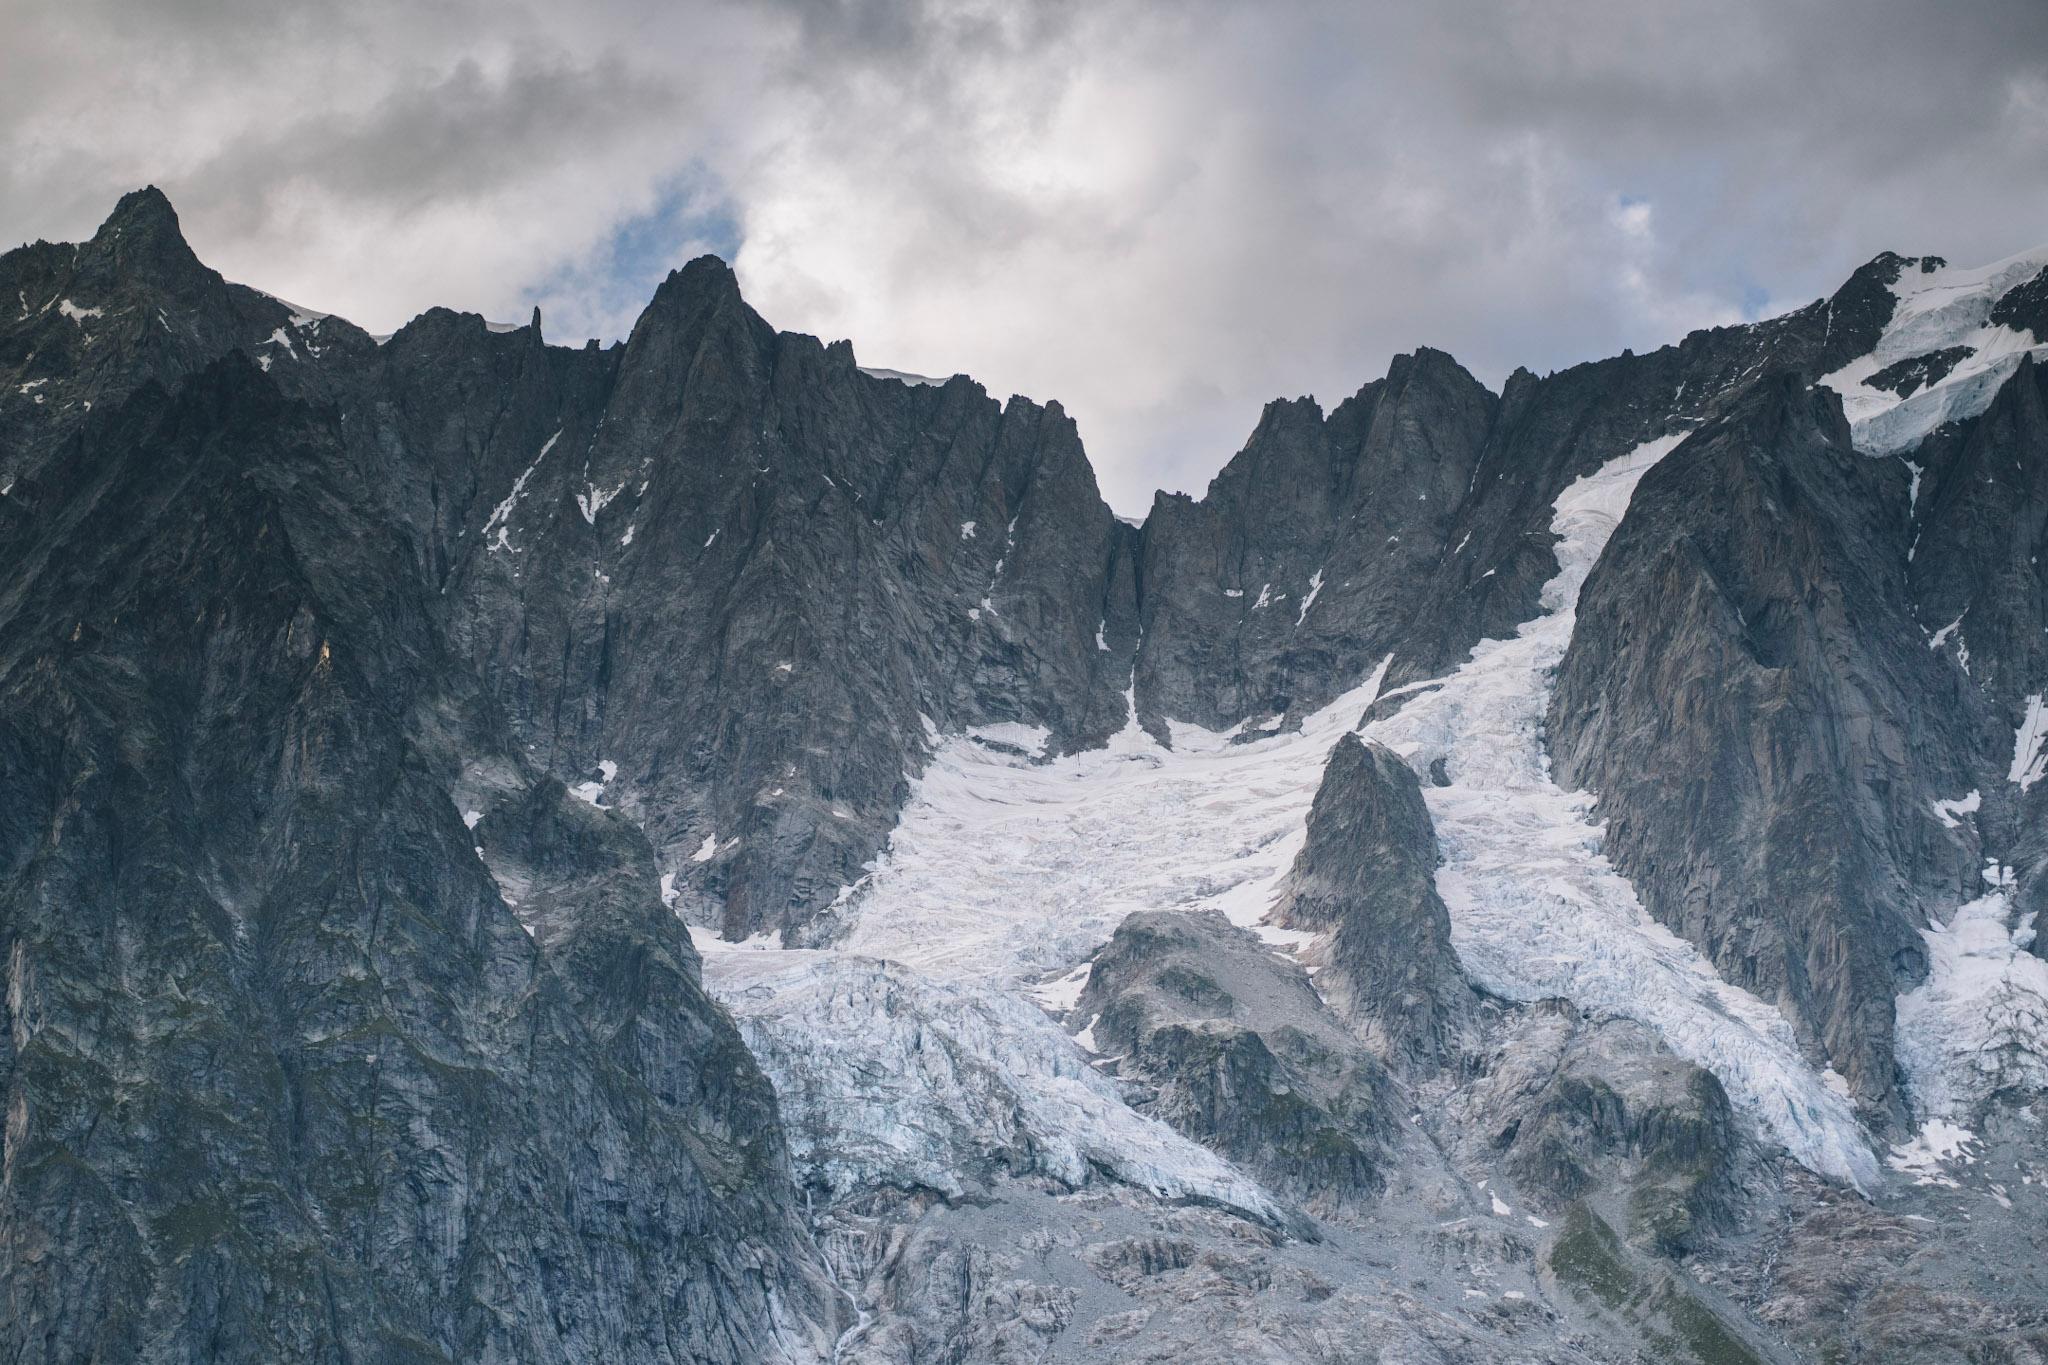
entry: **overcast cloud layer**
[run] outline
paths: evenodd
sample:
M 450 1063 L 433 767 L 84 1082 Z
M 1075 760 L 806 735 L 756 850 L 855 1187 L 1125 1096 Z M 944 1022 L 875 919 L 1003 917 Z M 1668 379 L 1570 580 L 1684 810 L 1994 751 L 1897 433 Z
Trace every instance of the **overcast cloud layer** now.
M 852 340 L 863 364 L 978 377 L 994 392 L 1060 400 L 1075 414 L 1112 503 L 1142 513 L 1155 486 L 1199 490 L 1248 433 L 1264 399 L 1312 392 L 1330 406 L 1417 344 L 1444 347 L 1494 386 L 1518 363 L 1541 371 L 1805 302 L 1882 248 L 1984 262 L 2048 240 L 2048 5 L 2039 0 L 1612 0 L 1427 3 L 925 3 L 413 0 L 0 0 L 0 241 L 87 236 L 122 191 L 152 181 L 169 192 L 200 255 L 230 276 L 385 332 L 435 302 L 517 320 L 538 302 L 555 341 L 622 337 L 666 270 L 708 249 L 733 258 L 748 298 L 776 326 Z

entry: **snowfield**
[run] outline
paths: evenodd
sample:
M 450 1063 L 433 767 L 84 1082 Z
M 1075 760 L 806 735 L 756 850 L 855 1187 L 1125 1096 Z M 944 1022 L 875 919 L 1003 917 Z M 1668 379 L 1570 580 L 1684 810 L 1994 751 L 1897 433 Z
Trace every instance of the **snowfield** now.
M 2036 276 L 2048 263 L 2048 247 L 2016 255 L 1988 266 L 1969 269 L 1942 267 L 1927 273 L 1910 262 L 1891 288 L 1896 300 L 1893 316 L 1874 350 L 1819 381 L 1840 394 L 1857 449 L 1875 456 L 1907 453 L 1942 424 L 1981 414 L 2025 354 L 2048 358 L 2048 339 L 1989 322 L 1990 313 L 2006 292 Z M 1937 382 L 1905 396 L 1867 385 L 1868 380 L 1895 362 L 1953 347 L 1965 347 L 1971 352 Z
M 1302 844 L 1308 810 L 1332 745 L 1357 721 L 1377 690 L 1378 674 L 1307 721 L 1300 732 L 1236 744 L 1237 729 L 1221 734 L 1174 723 L 1172 750 L 1158 744 L 1132 721 L 1106 747 L 1035 764 L 1015 752 L 1017 737 L 1005 731 L 944 741 L 923 775 L 882 860 L 847 896 L 841 911 L 853 926 L 840 947 L 850 952 L 907 963 L 939 979 L 1022 988 L 1085 962 L 1129 913 L 1149 909 L 1214 909 L 1241 925 L 1258 926 Z

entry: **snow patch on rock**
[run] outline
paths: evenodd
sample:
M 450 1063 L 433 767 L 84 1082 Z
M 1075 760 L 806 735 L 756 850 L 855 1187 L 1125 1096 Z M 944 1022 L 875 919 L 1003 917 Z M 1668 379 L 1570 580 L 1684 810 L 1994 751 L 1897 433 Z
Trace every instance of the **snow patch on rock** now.
M 1973 789 L 1963 798 L 1937 799 L 1931 803 L 1935 817 L 1947 828 L 1953 829 L 1959 827 L 1957 816 L 1976 813 L 1981 807 L 1981 791 Z
M 2048 742 L 2048 707 L 2044 707 L 2042 693 L 2028 696 L 2026 713 L 2021 724 L 2016 730 L 2014 752 L 2008 775 L 2009 782 L 2019 785 L 2024 792 L 2044 776 L 2044 770 L 2048 770 L 2048 755 L 2043 752 L 2044 742 Z

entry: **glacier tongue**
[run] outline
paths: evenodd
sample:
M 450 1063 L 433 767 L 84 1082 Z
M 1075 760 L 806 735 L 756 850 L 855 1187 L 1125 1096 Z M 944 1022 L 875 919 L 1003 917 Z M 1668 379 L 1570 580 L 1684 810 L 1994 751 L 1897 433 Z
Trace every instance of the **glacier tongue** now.
M 1969 1123 L 1977 1104 L 1999 1090 L 2048 1090 L 2048 962 L 2028 951 L 2036 931 L 2033 913 L 2020 913 L 2012 901 L 2013 872 L 1994 862 L 1985 869 L 1986 893 L 1960 906 L 1945 925 L 1938 923 L 1923 931 L 1929 954 L 1928 979 L 1898 1000 L 1895 1030 L 1897 1053 L 1918 1118 Z
M 1517 1001 L 1562 996 L 1591 1014 L 1634 1018 L 1656 1029 L 1675 1053 L 1716 1073 L 1737 1109 L 1809 1168 L 1833 1178 L 1868 1187 L 1878 1168 L 1853 1109 L 1800 1055 L 1790 1025 L 1774 1008 L 1722 980 L 1697 950 L 1651 918 L 1601 851 L 1602 832 L 1590 819 L 1592 796 L 1562 791 L 1553 781 L 1540 733 L 1553 676 L 1571 639 L 1580 588 L 1626 509 L 1641 476 L 1682 441 L 1683 433 L 1653 440 L 1574 483 L 1557 499 L 1552 527 L 1560 570 L 1542 589 L 1544 612 L 1508 639 L 1481 642 L 1467 663 L 1433 688 L 1417 688 L 1402 709 L 1365 730 L 1423 772 L 1441 758 L 1451 784 L 1423 787 L 1445 858 L 1437 886 L 1451 913 L 1454 944 L 1468 972 L 1488 990 Z
M 838 1196 L 878 1184 L 930 1188 L 958 1198 L 998 1174 L 1046 1176 L 1078 1188 L 1098 1170 L 1160 1197 L 1218 1203 L 1274 1225 L 1287 1216 L 1261 1188 L 1220 1157 L 1126 1105 L 1115 1082 L 1101 1074 L 1042 1010 L 1010 992 L 937 981 L 902 965 L 833 951 L 766 951 L 706 943 L 705 984 L 731 1009 L 749 1046 L 776 1087 L 797 1165 Z

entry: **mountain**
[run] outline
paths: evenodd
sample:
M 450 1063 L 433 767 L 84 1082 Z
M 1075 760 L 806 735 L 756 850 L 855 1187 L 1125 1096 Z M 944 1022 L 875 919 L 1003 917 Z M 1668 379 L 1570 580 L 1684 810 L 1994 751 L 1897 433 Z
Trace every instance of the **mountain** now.
M 712 257 L 670 274 L 622 345 L 553 346 L 541 331 L 435 308 L 386 338 L 224 280 L 195 257 L 161 193 L 139 190 L 84 244 L 33 243 L 0 264 L 0 1023 L 0 1341 L 9 1360 L 1696 1360 L 2031 1360 L 2048 1354 L 2048 957 L 2034 926 L 2047 891 L 2048 606 L 2037 556 L 2048 527 L 2048 251 L 1972 270 L 1887 253 L 1805 309 L 1489 390 L 1443 352 L 1418 350 L 1335 406 L 1276 401 L 1201 498 L 1162 494 L 1135 528 L 1104 505 L 1074 424 L 1058 406 L 858 365 L 853 346 L 774 331 Z

